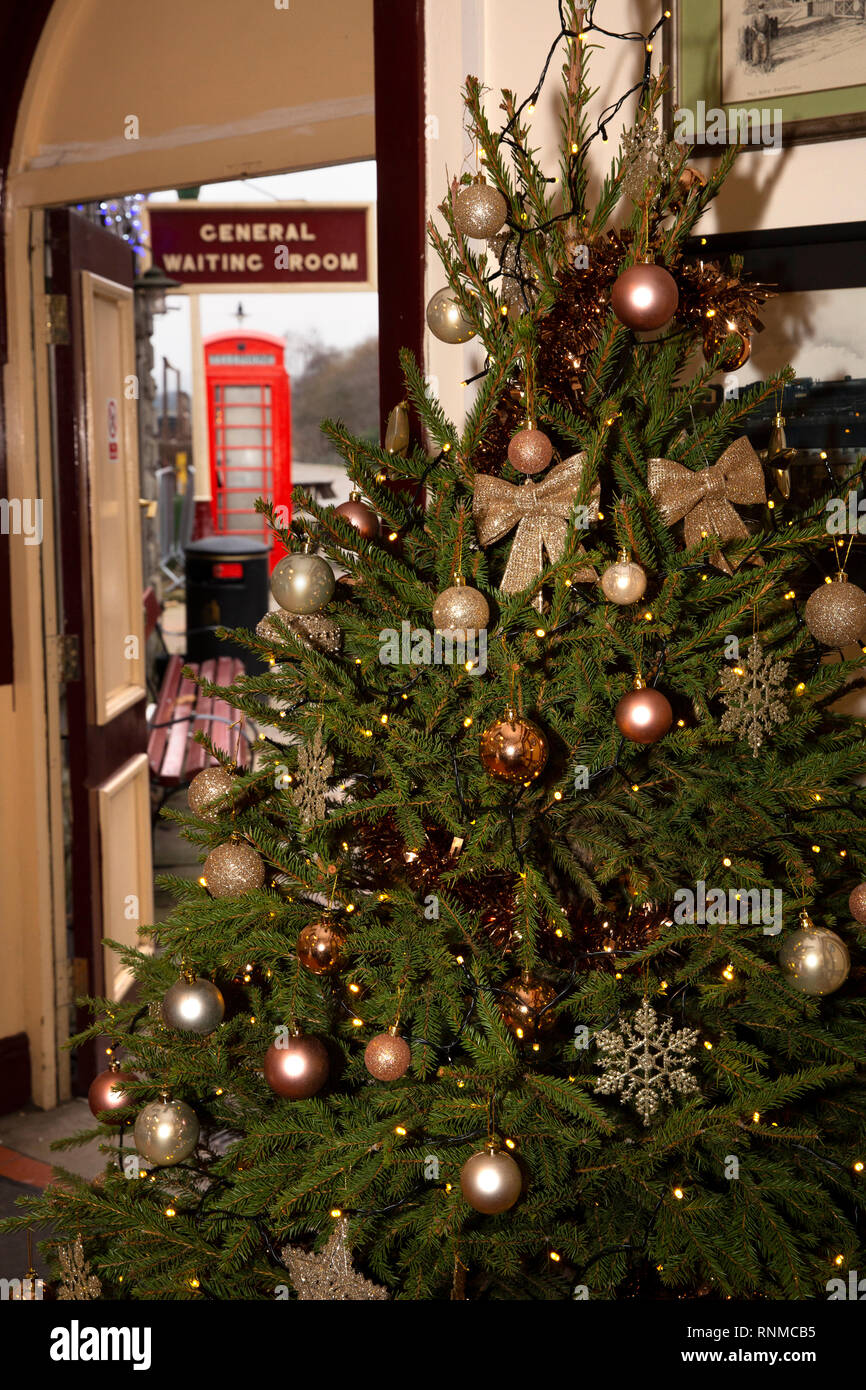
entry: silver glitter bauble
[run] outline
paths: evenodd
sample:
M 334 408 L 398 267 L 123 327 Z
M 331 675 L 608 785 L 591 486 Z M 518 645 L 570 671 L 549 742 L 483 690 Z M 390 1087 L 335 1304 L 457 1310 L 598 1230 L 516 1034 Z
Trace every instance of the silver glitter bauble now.
M 632 561 L 628 551 L 621 551 L 616 562 L 606 568 L 601 577 L 601 587 L 606 599 L 620 605 L 627 605 L 637 602 L 645 592 L 647 580 L 646 574 L 640 565 Z
M 256 626 L 256 635 L 275 645 L 286 645 L 287 640 L 278 629 L 274 619 L 280 620 L 292 634 L 310 647 L 324 652 L 337 653 L 342 645 L 342 631 L 337 621 L 322 614 L 293 614 L 279 608 L 275 612 L 266 614 Z
M 822 644 L 829 647 L 841 647 L 857 642 L 866 631 L 866 593 L 856 585 L 849 583 L 843 574 L 833 577 L 832 582 L 824 584 L 812 594 L 805 605 L 804 618 L 809 631 Z
M 138 1115 L 134 1129 L 134 1143 L 139 1155 L 150 1162 L 160 1166 L 171 1166 L 182 1162 L 192 1154 L 198 1141 L 200 1129 L 198 1119 L 189 1105 L 179 1101 L 162 1099 L 147 1104 Z
M 323 609 L 333 596 L 335 587 L 334 573 L 329 563 L 324 559 L 310 552 L 304 551 L 286 555 L 274 569 L 270 581 L 272 593 L 278 604 L 292 614 L 314 614 Z
M 483 595 L 477 590 L 471 587 L 462 578 L 438 596 L 433 606 L 432 615 L 434 628 L 453 641 L 464 643 L 473 639 L 478 630 L 486 628 L 490 617 L 489 605 Z
M 221 766 L 206 767 L 192 779 L 187 794 L 189 808 L 203 819 L 215 822 L 218 818 L 218 812 L 211 805 L 231 793 L 233 786 L 233 777 Z
M 223 1019 L 225 1007 L 221 991 L 210 981 L 200 977 L 188 978 L 184 976 L 168 989 L 163 999 L 161 1007 L 162 1019 L 167 1026 L 183 1031 L 203 1035 L 211 1033 Z
M 450 286 L 446 286 L 435 293 L 429 301 L 426 311 L 426 320 L 431 333 L 441 341 L 451 344 L 459 344 L 467 342 L 475 336 L 475 328 L 466 318 Z
M 214 898 L 236 898 L 263 887 L 265 880 L 265 865 L 260 855 L 249 844 L 231 842 L 216 847 L 208 856 L 203 867 L 203 877 L 208 890 Z
M 846 981 L 850 968 L 850 956 L 845 942 L 833 931 L 808 921 L 789 936 L 783 944 L 779 953 L 779 965 L 787 981 L 799 991 L 810 996 L 826 995 L 835 991 Z
M 477 182 L 459 190 L 454 203 L 454 218 L 456 230 L 462 235 L 478 239 L 486 239 L 498 233 L 502 227 L 507 215 L 507 203 L 502 194 L 495 188 L 484 182 Z

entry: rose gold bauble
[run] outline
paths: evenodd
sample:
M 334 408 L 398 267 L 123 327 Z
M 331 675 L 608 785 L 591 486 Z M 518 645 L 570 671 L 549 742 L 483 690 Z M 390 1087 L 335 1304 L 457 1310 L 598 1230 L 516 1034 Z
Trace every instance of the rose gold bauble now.
M 299 935 L 297 945 L 297 956 L 302 965 L 313 973 L 319 975 L 335 973 L 342 966 L 345 938 L 330 919 L 325 918 L 303 928 Z
M 226 797 L 232 792 L 234 781 L 230 773 L 220 766 L 203 768 L 191 781 L 187 794 L 189 808 L 200 817 L 209 821 L 216 821 L 218 817 L 217 813 L 212 807 L 212 803 Z
M 611 302 L 615 315 L 626 327 L 638 331 L 648 331 L 660 328 L 669 321 L 676 311 L 679 303 L 679 291 L 675 280 L 663 266 L 652 264 L 638 264 L 621 273 L 615 282 L 611 294 Z
M 804 620 L 811 634 L 823 645 L 830 647 L 842 647 L 859 641 L 866 633 L 866 593 L 856 585 L 849 583 L 844 573 L 833 578 L 832 582 L 823 584 L 809 597 L 804 610 Z
M 482 733 L 480 741 L 480 756 L 485 769 L 489 775 L 516 782 L 532 780 L 538 777 L 545 767 L 548 757 L 548 745 L 543 731 L 530 721 L 516 714 L 515 710 L 507 710 L 503 719 L 496 721 Z
M 233 899 L 261 888 L 265 880 L 265 867 L 263 859 L 252 847 L 245 843 L 230 842 L 216 847 L 208 856 L 203 867 L 203 876 L 207 888 L 213 897 Z
M 634 742 L 647 745 L 655 743 L 667 733 L 673 720 L 673 711 L 667 698 L 659 691 L 652 688 L 640 687 L 629 692 L 619 700 L 614 712 L 617 726 L 624 737 Z
M 379 533 L 379 519 L 375 512 L 363 501 L 360 493 L 352 490 L 348 501 L 334 508 L 334 512 L 355 528 L 364 539 L 375 540 Z
M 299 1099 L 311 1097 L 321 1089 L 328 1077 L 329 1071 L 329 1060 L 327 1050 L 317 1038 L 301 1035 L 291 1036 L 282 1046 L 278 1040 L 272 1044 L 265 1056 L 263 1069 L 266 1082 L 277 1095 L 286 1098 Z
M 460 1179 L 462 1195 L 475 1210 L 485 1214 L 495 1214 L 511 1208 L 519 1198 L 522 1188 L 522 1176 L 519 1166 L 510 1155 L 492 1147 L 470 1157 L 461 1168 Z
M 705 329 L 703 341 L 703 355 L 708 362 L 713 360 L 724 347 L 724 355 L 719 365 L 720 369 L 729 372 L 736 371 L 747 363 L 751 356 L 751 340 L 748 334 L 743 332 L 735 325 L 721 319 Z
M 489 606 L 483 595 L 476 589 L 466 584 L 465 579 L 459 577 L 454 584 L 439 595 L 433 605 L 432 614 L 434 629 L 458 642 L 465 642 L 474 638 L 478 631 L 487 627 L 490 616 Z
M 849 896 L 849 909 L 855 920 L 862 924 L 866 924 L 866 881 L 856 886 L 851 892 Z
M 555 1017 L 550 1007 L 556 997 L 557 989 L 549 982 L 525 972 L 509 979 L 502 987 L 502 992 L 497 994 L 497 1007 L 510 1033 L 521 1041 L 533 1041 L 538 1035 L 550 1032 L 556 1025 Z
M 129 1106 L 133 1103 L 124 1087 L 137 1080 L 134 1076 L 119 1069 L 108 1068 L 97 1075 L 91 1083 L 88 1092 L 88 1104 L 93 1115 L 98 1117 L 101 1112 L 117 1110 Z M 121 1122 L 116 1118 L 105 1122 L 116 1124 Z
M 389 1081 L 402 1077 L 408 1069 L 411 1059 L 411 1049 L 404 1039 L 389 1030 L 373 1038 L 367 1045 L 364 1055 L 364 1064 L 373 1077 L 382 1081 Z
M 528 475 L 536 474 L 548 466 L 553 456 L 553 446 L 548 436 L 543 432 L 534 428 L 526 428 L 514 435 L 509 442 L 507 453 L 509 461 L 519 472 Z

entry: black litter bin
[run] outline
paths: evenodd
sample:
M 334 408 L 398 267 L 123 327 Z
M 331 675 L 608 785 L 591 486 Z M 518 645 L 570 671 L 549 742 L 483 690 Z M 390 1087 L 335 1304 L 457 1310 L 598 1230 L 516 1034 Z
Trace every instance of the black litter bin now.
M 229 640 L 220 640 L 215 630 L 220 627 L 254 629 L 269 608 L 269 548 L 265 543 L 245 536 L 223 535 L 195 541 L 185 547 L 187 626 L 187 653 L 189 660 L 197 662 L 225 655 L 241 658 L 249 674 L 261 673 L 268 668 L 249 649 Z

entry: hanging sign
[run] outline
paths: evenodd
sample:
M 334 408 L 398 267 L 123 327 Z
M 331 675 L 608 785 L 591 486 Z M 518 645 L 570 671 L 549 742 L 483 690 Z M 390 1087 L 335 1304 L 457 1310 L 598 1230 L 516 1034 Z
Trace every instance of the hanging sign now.
M 305 203 L 214 204 L 182 201 L 175 204 L 149 203 L 150 242 L 155 264 L 190 290 L 201 286 L 211 292 L 245 289 L 328 291 L 376 290 L 373 204 L 310 205 Z

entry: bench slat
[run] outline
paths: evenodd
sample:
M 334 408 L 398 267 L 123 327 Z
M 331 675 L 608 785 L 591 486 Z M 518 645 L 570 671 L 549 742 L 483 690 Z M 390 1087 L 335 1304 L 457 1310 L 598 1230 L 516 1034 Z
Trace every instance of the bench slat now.
M 180 682 L 180 674 L 183 663 L 181 656 L 174 655 L 169 658 L 161 686 L 153 719 L 153 724 L 148 740 L 148 755 L 152 776 L 160 777 L 163 758 L 168 738 L 169 728 L 157 726 L 165 725 L 171 716 Z

